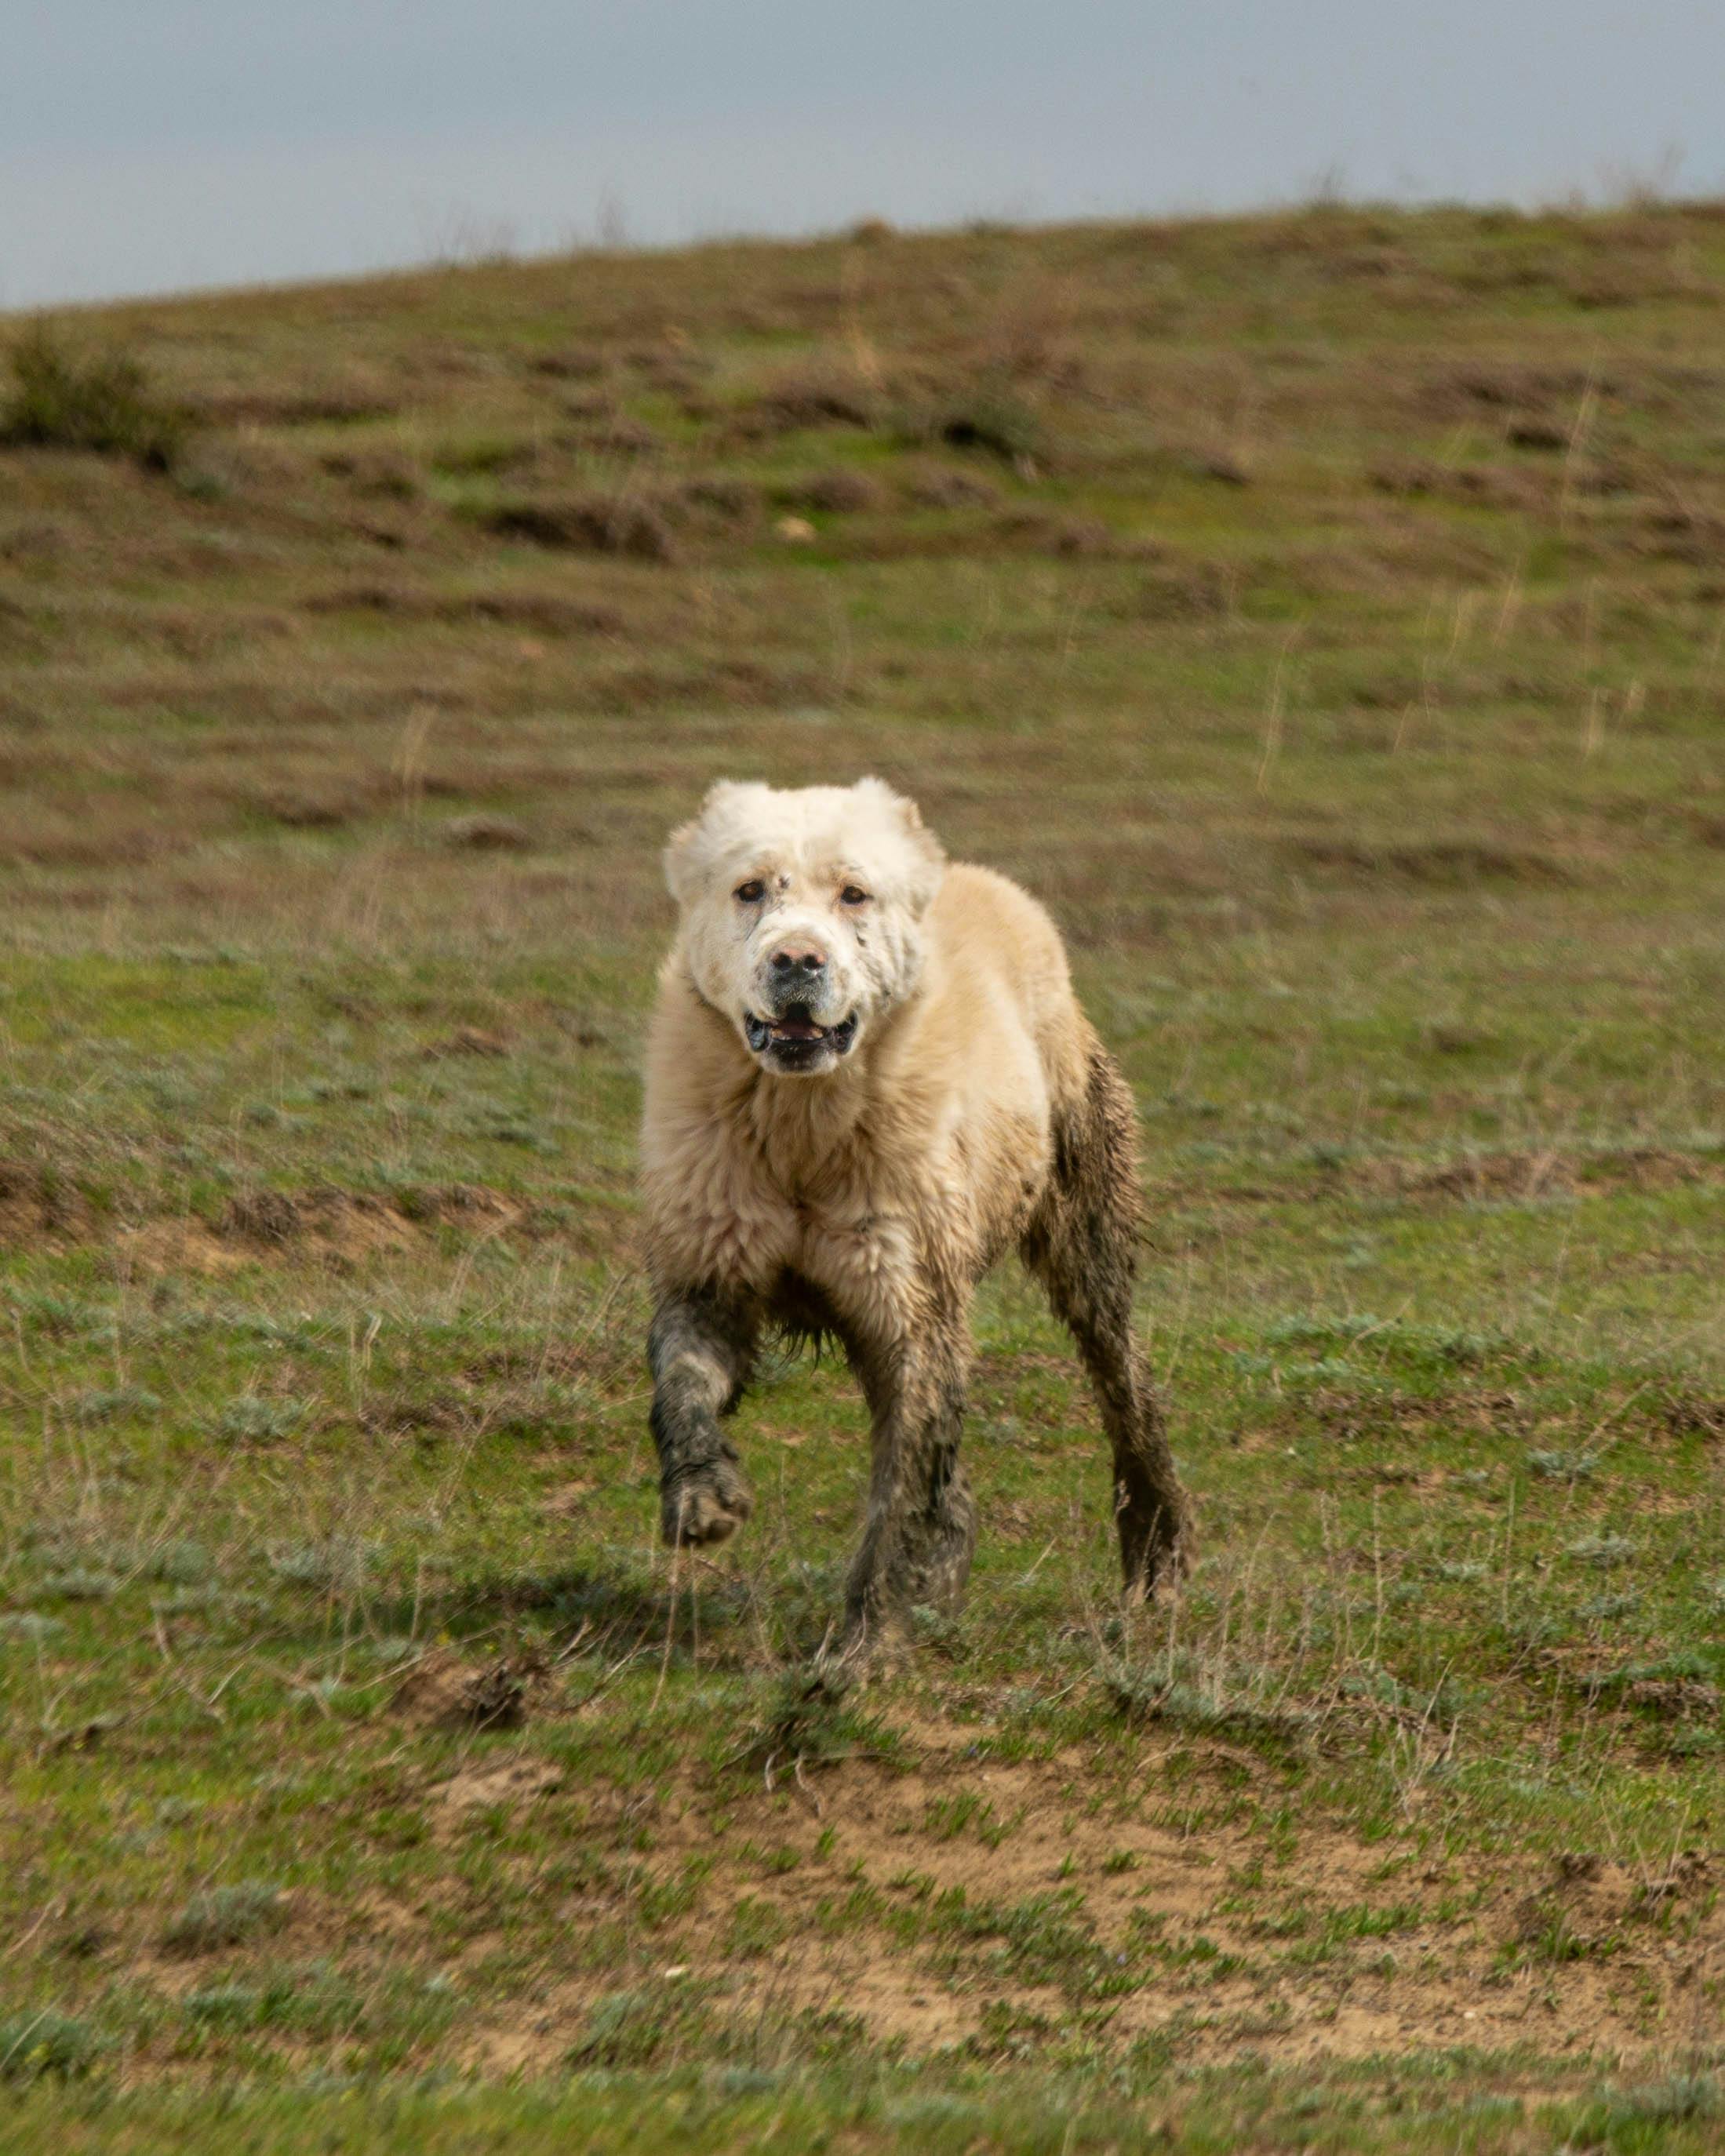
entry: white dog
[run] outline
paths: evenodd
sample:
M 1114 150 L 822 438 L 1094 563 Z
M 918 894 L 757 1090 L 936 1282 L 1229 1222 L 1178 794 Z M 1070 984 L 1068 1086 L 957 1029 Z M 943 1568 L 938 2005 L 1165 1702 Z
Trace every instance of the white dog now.
M 1071 1331 L 1092 1379 L 1112 1449 L 1120 1550 L 1128 1592 L 1145 1593 L 1189 1544 L 1189 1516 L 1130 1320 L 1139 1199 L 1131 1094 L 1076 1003 L 1058 932 L 1024 891 L 989 870 L 948 865 L 914 806 L 875 778 L 847 788 L 720 783 L 665 856 L 681 928 L 664 968 L 649 1051 L 642 1155 L 649 1253 L 659 1303 L 649 1337 L 665 1535 L 675 1543 L 726 1537 L 751 1511 L 749 1490 L 719 1421 L 736 1406 L 766 1325 L 836 1336 L 861 1383 L 874 1418 L 873 1463 L 865 1529 L 847 1589 L 846 1647 L 857 1651 L 909 1605 L 955 1603 L 968 1574 L 976 1515 L 957 1455 L 973 1284 L 1015 1246 Z

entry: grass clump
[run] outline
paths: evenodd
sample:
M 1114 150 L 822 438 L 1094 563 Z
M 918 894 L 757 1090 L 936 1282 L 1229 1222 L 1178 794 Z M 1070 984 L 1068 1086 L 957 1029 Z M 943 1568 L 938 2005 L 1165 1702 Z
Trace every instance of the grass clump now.
M 583 2034 L 567 2056 L 572 2066 L 631 2069 L 663 2063 L 691 2048 L 706 2032 L 709 2021 L 705 1989 L 698 1984 L 672 1980 L 654 1986 L 608 1994 L 595 2004 Z
M 337 1536 L 324 1540 L 284 1544 L 270 1549 L 268 1558 L 270 1572 L 289 1584 L 333 1594 L 355 1594 L 365 1582 L 371 1560 L 370 1548 L 352 1538 Z
M 218 1425 L 221 1435 L 233 1443 L 266 1443 L 282 1440 L 294 1434 L 305 1417 L 305 1404 L 299 1399 L 267 1398 L 254 1394 L 244 1394 L 234 1399 L 223 1409 Z
M 151 1419 L 160 1414 L 162 1404 L 159 1395 L 141 1386 L 129 1385 L 115 1388 L 91 1388 L 80 1394 L 74 1405 L 80 1421 L 90 1422 L 114 1420 L 129 1417 Z
M 75 1567 L 49 1575 L 42 1583 L 42 1594 L 51 1599 L 71 1602 L 96 1602 L 106 1600 L 118 1592 L 121 1582 L 113 1573 L 93 1568 Z
M 0 2078 L 13 2082 L 26 2082 L 53 2077 L 63 2079 L 80 2078 L 90 2071 L 106 2047 L 105 2041 L 86 2019 L 50 2010 L 22 2012 L 0 2020 Z
M 162 1943 L 170 1950 L 193 1955 L 245 1942 L 277 1927 L 285 1917 L 285 1897 L 280 1888 L 265 1881 L 246 1881 L 195 1894 L 165 1928 Z
M 1572 1483 L 1592 1481 L 1602 1456 L 1597 1451 L 1587 1450 L 1571 1451 L 1560 1449 L 1540 1449 L 1529 1451 L 1528 1466 L 1535 1476 L 1551 1481 Z
M 1103 1662 L 1100 1672 L 1102 1686 L 1116 1711 L 1129 1722 L 1163 1723 L 1199 1734 L 1224 1735 L 1298 1747 L 1310 1739 L 1313 1718 L 1296 1708 L 1278 1704 L 1266 1705 L 1210 1685 L 1196 1682 L 1167 1668 L 1142 1667 L 1111 1658 Z
M 1596 2118 L 1588 2122 L 1601 2129 L 1598 2138 L 1617 2146 L 1654 2146 L 1653 2136 L 1665 2128 L 1717 2118 L 1725 2103 L 1719 2082 L 1713 2075 L 1676 2073 L 1657 2081 L 1613 2092 L 1598 2108 Z
M 968 393 L 934 398 L 906 416 L 904 439 L 917 446 L 936 446 L 992 456 L 1025 475 L 1032 475 L 1046 452 L 1046 429 L 1039 414 L 1013 391 L 984 383 Z
M 158 397 L 141 362 L 121 350 L 82 357 L 44 325 L 37 325 L 15 343 L 9 356 L 12 391 L 0 415 L 0 446 L 58 448 L 131 458 L 149 470 L 170 470 L 187 437 L 186 418 Z

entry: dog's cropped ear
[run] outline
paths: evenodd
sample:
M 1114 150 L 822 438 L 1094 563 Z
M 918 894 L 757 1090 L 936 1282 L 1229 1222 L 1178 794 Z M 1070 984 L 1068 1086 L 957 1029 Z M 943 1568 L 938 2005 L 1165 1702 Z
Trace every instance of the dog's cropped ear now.
M 698 891 L 711 857 L 728 799 L 745 790 L 735 782 L 721 779 L 711 787 L 695 817 L 674 830 L 662 855 L 665 881 L 671 895 L 680 906 L 687 905 Z
M 860 782 L 858 789 L 883 809 L 905 841 L 906 896 L 919 915 L 931 903 L 940 886 L 947 861 L 943 847 L 925 824 L 916 803 L 877 778 L 870 777 Z

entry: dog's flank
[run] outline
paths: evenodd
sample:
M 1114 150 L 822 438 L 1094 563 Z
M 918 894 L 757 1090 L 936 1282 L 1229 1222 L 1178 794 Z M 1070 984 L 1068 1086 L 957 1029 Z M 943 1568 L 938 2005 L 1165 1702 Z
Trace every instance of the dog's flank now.
M 649 1253 L 659 1301 L 650 1341 L 665 1535 L 675 1543 L 718 1542 L 748 1517 L 749 1487 L 721 1424 L 742 1396 L 763 1327 L 836 1337 L 864 1389 L 872 1418 L 872 1463 L 864 1529 L 846 1590 L 845 1645 L 855 1653 L 916 1604 L 952 1605 L 963 1593 L 977 1517 L 959 1456 L 975 1282 L 1015 1246 L 1072 1333 L 1094 1385 L 1111 1447 L 1122 1570 L 1128 1593 L 1144 1594 L 1189 1548 L 1189 1514 L 1130 1318 L 1139 1203 L 1131 1093 L 1077 1005 L 1057 932 L 1040 906 L 1003 876 L 946 861 L 912 805 L 874 779 L 847 789 L 718 786 L 666 851 L 680 931 L 663 968 L 648 1058 L 642 1163 Z

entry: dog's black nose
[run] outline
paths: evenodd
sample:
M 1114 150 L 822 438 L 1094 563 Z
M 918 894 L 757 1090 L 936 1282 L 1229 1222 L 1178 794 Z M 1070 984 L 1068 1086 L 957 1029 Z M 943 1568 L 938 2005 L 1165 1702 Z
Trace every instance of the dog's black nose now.
M 823 972 L 826 963 L 825 954 L 813 945 L 788 945 L 780 947 L 772 954 L 770 963 L 775 974 L 784 980 L 800 977 L 812 978 Z

